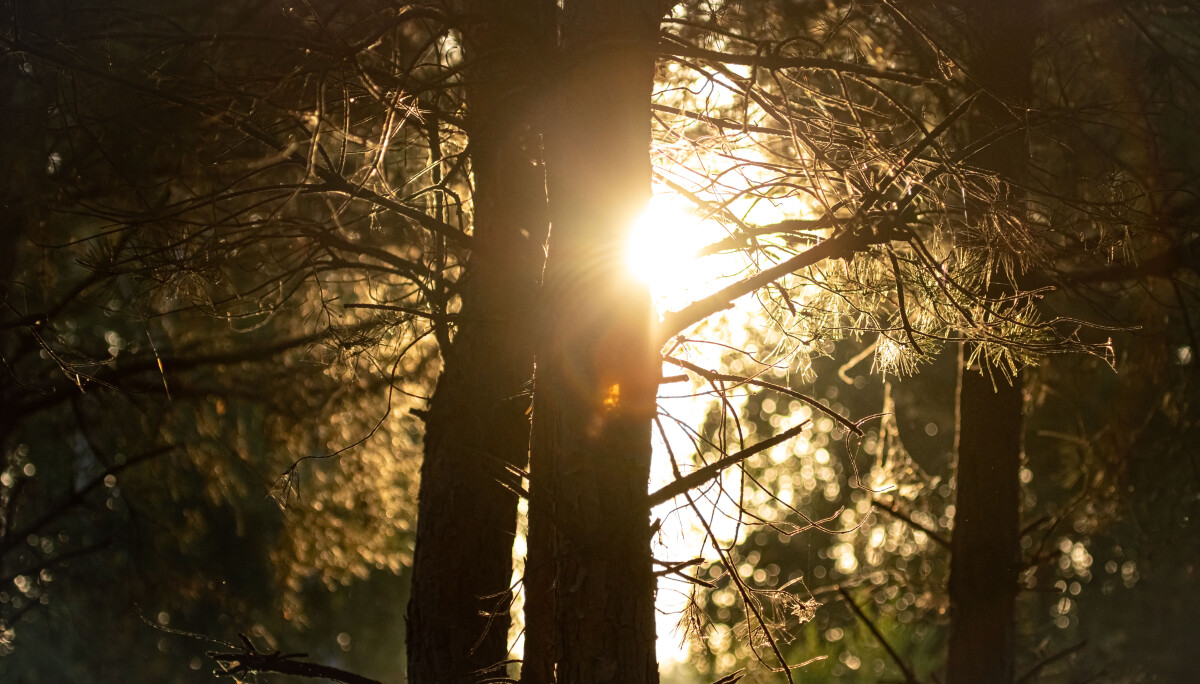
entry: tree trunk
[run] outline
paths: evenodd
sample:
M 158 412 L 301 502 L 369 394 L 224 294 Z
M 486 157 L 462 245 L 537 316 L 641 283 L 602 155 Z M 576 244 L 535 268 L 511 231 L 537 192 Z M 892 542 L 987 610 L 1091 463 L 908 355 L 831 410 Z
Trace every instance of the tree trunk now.
M 1014 678 L 1014 663 L 1018 577 L 1021 565 L 1019 472 L 1022 460 L 1023 384 L 1019 371 L 1008 384 L 996 369 L 965 367 L 973 348 L 967 344 L 960 346 L 956 449 L 956 507 L 949 584 L 951 615 L 947 677 L 947 684 L 1011 684 Z M 977 34 L 973 42 L 977 49 L 969 64 L 972 77 L 989 93 L 978 105 L 978 122 L 990 128 L 1009 124 L 1030 99 L 1035 7 L 1029 0 L 998 3 L 983 0 L 963 3 L 968 26 Z M 975 163 L 1008 179 L 1018 179 L 1024 174 L 1026 150 L 1025 137 L 1019 134 L 1002 139 L 973 158 Z M 1020 275 L 993 273 L 995 283 Z
M 658 682 L 655 648 L 654 593 L 647 492 L 651 450 L 650 432 L 661 365 L 651 340 L 652 309 L 647 287 L 632 280 L 626 265 L 626 242 L 634 218 L 646 205 L 650 192 L 650 103 L 658 22 L 653 2 L 570 0 L 564 5 L 562 76 L 547 133 L 548 176 L 553 227 L 545 281 L 536 384 L 531 468 L 530 547 L 526 575 L 526 652 L 522 675 L 523 684 L 648 683 Z
M 980 368 L 965 368 L 965 359 L 969 351 L 964 343 L 960 349 L 957 422 L 957 491 L 949 585 L 951 616 L 947 684 L 1012 684 L 1014 673 L 1015 609 L 1020 552 L 1019 486 L 1023 417 L 1023 388 L 1019 373 L 1010 385 L 998 377 L 994 392 L 991 379 L 980 372 Z
M 464 48 L 469 60 L 467 97 L 474 207 L 473 249 L 461 284 L 462 304 L 452 345 L 444 351 L 445 365 L 428 412 L 420 487 L 412 591 L 408 614 L 408 674 L 411 684 L 443 684 L 484 680 L 504 675 L 508 653 L 510 589 L 517 506 L 514 470 L 526 467 L 529 442 L 529 386 L 533 370 L 533 309 L 542 269 L 548 217 L 538 139 L 530 124 L 539 55 L 553 4 L 540 0 L 465 3 L 471 22 L 464 30 Z

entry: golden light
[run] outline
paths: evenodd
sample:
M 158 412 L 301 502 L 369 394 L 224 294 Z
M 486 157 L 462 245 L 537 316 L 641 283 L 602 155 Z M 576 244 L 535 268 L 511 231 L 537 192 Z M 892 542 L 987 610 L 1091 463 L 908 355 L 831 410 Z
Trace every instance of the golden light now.
M 741 270 L 741 260 L 736 257 L 717 255 L 700 258 L 697 253 L 703 248 L 727 236 L 726 231 L 718 222 L 697 215 L 688 202 L 675 196 L 659 194 L 653 197 L 632 228 L 627 253 L 628 268 L 634 277 L 649 285 L 656 306 L 660 313 L 683 305 L 714 290 L 721 279 Z

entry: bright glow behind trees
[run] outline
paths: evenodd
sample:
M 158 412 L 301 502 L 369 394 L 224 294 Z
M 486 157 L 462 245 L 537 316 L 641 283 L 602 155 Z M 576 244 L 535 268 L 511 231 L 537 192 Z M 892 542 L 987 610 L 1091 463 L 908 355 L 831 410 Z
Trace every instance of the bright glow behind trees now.
M 737 274 L 745 263 L 737 253 L 698 257 L 702 248 L 727 236 L 726 230 L 716 221 L 697 215 L 689 203 L 675 195 L 656 194 L 636 221 L 631 231 L 627 257 L 628 268 L 634 277 L 650 286 L 656 308 L 660 314 L 682 306 L 697 298 L 715 290 L 722 279 Z

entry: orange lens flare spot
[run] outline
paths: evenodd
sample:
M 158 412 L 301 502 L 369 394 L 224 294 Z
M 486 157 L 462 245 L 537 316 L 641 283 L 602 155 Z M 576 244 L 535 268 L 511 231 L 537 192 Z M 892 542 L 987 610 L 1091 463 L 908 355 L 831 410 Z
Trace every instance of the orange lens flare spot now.
M 607 409 L 614 409 L 618 407 L 620 403 L 620 386 L 617 382 L 607 387 L 603 401 L 603 406 Z

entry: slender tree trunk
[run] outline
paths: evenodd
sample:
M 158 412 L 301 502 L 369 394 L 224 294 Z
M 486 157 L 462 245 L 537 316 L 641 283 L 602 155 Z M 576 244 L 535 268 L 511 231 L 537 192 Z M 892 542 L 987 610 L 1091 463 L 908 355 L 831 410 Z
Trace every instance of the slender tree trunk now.
M 531 472 L 530 547 L 526 575 L 526 657 L 521 680 L 526 684 L 614 682 L 644 684 L 658 681 L 655 647 L 654 594 L 647 493 L 651 448 L 650 432 L 660 367 L 651 338 L 652 308 L 646 286 L 633 281 L 626 266 L 626 242 L 634 218 L 645 206 L 650 194 L 650 103 L 658 22 L 654 4 L 643 0 L 568 0 L 564 7 L 560 88 L 547 131 L 548 176 L 553 226 L 545 280 L 536 383 Z
M 1019 374 L 1010 385 L 998 377 L 996 390 L 979 368 L 968 368 L 960 362 L 957 418 L 957 492 L 949 586 L 951 616 L 947 684 L 1012 684 L 1014 673 L 1015 609 L 1020 550 L 1019 478 L 1023 420 L 1023 391 Z M 960 361 L 968 350 L 960 349 Z
M 947 684 L 1011 684 L 1014 678 L 1018 577 L 1021 566 L 1019 473 L 1022 455 L 1023 409 L 1023 384 L 1020 372 L 1008 383 L 995 368 L 965 367 L 973 349 L 965 343 L 960 349 L 957 422 L 956 507 L 949 584 L 951 615 Z M 996 3 L 985 0 L 972 0 L 964 3 L 968 25 L 974 29 L 976 51 L 970 64 L 971 74 L 988 93 L 979 104 L 979 123 L 992 128 L 1011 123 L 1030 99 L 1035 7 L 1030 0 Z M 972 161 L 1009 179 L 1022 177 L 1027 151 L 1024 135 L 1013 135 L 981 153 Z M 998 282 L 1009 276 L 997 272 L 992 278 Z
M 466 1 L 469 24 L 464 30 L 464 48 L 469 61 L 467 97 L 474 207 L 473 250 L 461 285 L 462 304 L 452 345 L 444 351 L 445 365 L 428 412 L 418 507 L 418 522 L 407 636 L 409 683 L 444 684 L 491 679 L 505 672 L 517 496 L 511 486 L 521 479 L 512 473 L 526 467 L 529 442 L 529 384 L 532 378 L 534 350 L 531 314 L 542 269 L 548 217 L 538 137 L 529 125 L 545 28 L 554 4 L 541 0 Z

